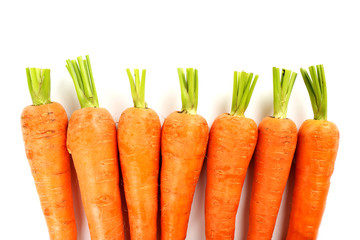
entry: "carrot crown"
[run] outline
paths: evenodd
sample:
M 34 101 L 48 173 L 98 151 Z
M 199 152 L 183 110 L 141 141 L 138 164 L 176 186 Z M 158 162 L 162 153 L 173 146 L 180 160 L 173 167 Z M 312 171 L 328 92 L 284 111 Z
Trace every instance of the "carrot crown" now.
M 281 75 L 281 79 L 280 76 L 280 70 L 279 68 L 273 67 L 273 91 L 274 97 L 273 95 L 274 107 L 274 117 L 282 119 L 286 118 L 289 99 L 294 85 L 295 80 L 297 76 L 297 73 L 293 72 L 290 70 L 282 69 Z
M 258 78 L 258 74 L 257 76 L 256 74 L 253 80 L 253 73 L 247 73 L 243 71 L 241 72 L 234 71 L 233 93 L 231 110 L 230 114 L 236 116 L 241 116 L 243 117 L 246 110 L 250 101 L 252 94 Z
M 310 76 L 305 69 L 301 68 L 300 70 L 307 89 L 309 94 L 314 114 L 314 120 L 327 120 L 327 92 L 325 74 L 323 64 L 319 65 L 309 67 Z
M 135 77 L 135 81 L 129 69 L 126 69 L 129 79 L 131 91 L 132 96 L 134 104 L 134 107 L 139 108 L 147 108 L 147 105 L 145 101 L 145 85 L 146 69 L 142 70 L 141 81 L 140 80 L 139 69 L 135 69 L 134 72 Z
M 51 102 L 50 97 L 50 69 L 30 68 L 26 68 L 26 72 L 29 91 L 32 99 L 33 105 L 37 106 L 47 104 Z
M 197 110 L 198 102 L 198 71 L 197 69 L 189 68 L 186 69 L 186 79 L 185 76 L 184 71 L 182 68 L 178 68 L 178 72 L 180 83 L 181 90 L 182 110 L 183 113 L 196 114 Z
M 90 56 L 86 55 L 86 60 L 83 60 L 81 56 L 78 57 L 77 60 L 66 60 L 67 64 L 66 66 L 73 80 L 76 90 L 77 96 L 80 102 L 81 108 L 92 107 L 99 107 L 98 99 L 96 90 L 94 82 L 92 70 L 89 57 Z

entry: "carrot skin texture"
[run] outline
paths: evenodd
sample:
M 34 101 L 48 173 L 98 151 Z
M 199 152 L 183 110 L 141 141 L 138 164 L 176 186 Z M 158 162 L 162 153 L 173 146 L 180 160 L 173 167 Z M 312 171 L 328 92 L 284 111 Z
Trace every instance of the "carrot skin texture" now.
M 128 108 L 121 115 L 118 126 L 118 142 L 122 175 L 123 177 L 125 194 L 129 217 L 131 240 L 140 240 L 144 239 L 153 240 L 157 240 L 157 223 L 158 201 L 158 189 L 159 167 L 160 147 L 161 125 L 158 115 L 152 109 L 132 108 Z
M 232 116 L 228 114 L 221 114 L 214 122 L 211 128 L 209 142 L 207 158 L 207 178 L 205 208 L 206 239 L 211 240 L 234 240 L 235 220 L 244 181 L 248 167 L 256 145 L 258 133 L 256 123 L 251 119 L 243 117 Z
M 103 108 L 84 108 L 74 112 L 71 117 L 69 122 L 67 144 L 68 149 L 72 156 L 79 183 L 82 201 L 89 226 L 91 239 L 124 239 L 124 234 L 119 183 L 119 172 L 115 122 L 109 112 Z
M 73 205 L 71 183 L 70 158 L 66 148 L 66 134 L 68 121 L 66 113 L 63 107 L 59 103 L 53 102 L 52 103 L 38 106 L 28 106 L 22 111 L 21 118 L 22 132 L 25 145 L 26 155 L 28 159 L 36 186 L 37 191 L 40 198 L 41 207 L 47 223 L 50 239 L 54 240 L 63 239 L 76 240 L 77 236 L 76 226 Z
M 202 168 L 203 162 L 206 152 L 209 131 L 207 123 L 205 119 L 199 115 L 195 115 L 176 112 L 172 112 L 166 119 L 163 126 L 161 140 L 161 146 L 162 160 L 160 184 L 161 188 L 161 240 L 181 240 L 185 239 L 186 235 L 191 206 L 196 185 Z
M 318 232 L 326 204 L 326 200 L 330 185 L 330 179 L 333 171 L 339 143 L 339 132 L 335 124 L 329 121 L 321 120 L 306 120 L 299 129 L 298 142 L 295 161 L 295 181 L 289 227 L 286 240 L 300 240 L 317 239 Z
M 254 169 L 254 176 L 251 197 L 250 206 L 248 240 L 271 240 L 283 193 L 289 174 L 295 151 L 297 140 L 297 129 L 295 123 L 289 119 L 279 119 L 271 117 L 265 117 L 259 125 L 259 131 L 258 140 L 254 155 L 255 166 Z

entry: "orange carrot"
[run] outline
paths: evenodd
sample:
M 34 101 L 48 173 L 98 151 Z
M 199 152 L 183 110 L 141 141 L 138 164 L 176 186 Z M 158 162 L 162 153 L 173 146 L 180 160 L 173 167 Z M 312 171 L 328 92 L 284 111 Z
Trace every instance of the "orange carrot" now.
M 51 240 L 62 239 L 76 240 L 77 234 L 73 206 L 71 183 L 70 158 L 66 148 L 66 132 L 68 120 L 64 108 L 58 103 L 50 101 L 50 69 L 26 68 L 29 89 L 33 103 L 33 105 L 25 107 L 21 115 L 21 121 L 23 137 L 25 145 L 26 155 L 28 159 L 36 186 L 44 216 L 47 224 L 50 237 Z
M 317 71 L 314 66 L 309 67 L 311 78 L 304 68 L 300 70 L 309 93 L 314 113 L 314 120 L 306 120 L 299 129 L 298 144 L 296 152 L 295 171 L 295 181 L 289 227 L 288 229 L 287 240 L 316 239 L 326 204 L 326 200 L 330 185 L 330 179 L 333 172 L 339 141 L 339 132 L 335 124 L 327 120 L 327 93 L 324 69 L 322 65 L 316 65 Z
M 68 129 L 67 147 L 72 156 L 80 187 L 81 196 L 90 231 L 91 239 L 111 239 L 113 240 L 124 239 L 124 234 L 119 183 L 119 175 L 118 158 L 115 123 L 110 113 L 106 109 L 98 107 L 98 101 L 89 58 L 87 55 L 85 60 L 78 56 L 78 62 L 67 60 L 67 68 L 73 79 L 77 93 L 82 109 L 75 111 L 70 118 Z
M 239 73 L 235 72 L 234 77 L 233 97 L 232 106 L 230 114 L 224 113 L 216 118 L 211 128 L 210 133 L 207 160 L 207 178 L 205 206 L 206 239 L 217 240 L 226 240 L 234 239 L 235 224 L 235 220 L 242 189 L 248 166 L 254 151 L 257 139 L 257 126 L 253 119 L 244 117 L 244 113 L 248 105 L 258 77 L 257 74 L 253 80 L 253 73 L 248 74 L 244 72 Z
M 247 240 L 267 240 L 271 239 L 285 186 L 288 178 L 296 146 L 297 138 L 297 129 L 295 123 L 291 120 L 286 118 L 287 107 L 290 96 L 296 77 L 296 73 L 291 74 L 290 70 L 282 70 L 281 80 L 279 69 L 274 67 L 273 69 L 274 103 L 274 117 L 265 117 L 259 125 L 257 146 L 255 150 L 254 157 L 255 164 L 254 169 L 254 174 L 250 205 L 249 226 Z
M 132 95 L 134 103 L 134 107 L 126 109 L 121 115 L 118 126 L 118 142 L 122 175 L 123 177 L 125 194 L 129 218 L 131 240 L 139 239 L 156 240 L 157 236 L 158 189 L 160 146 L 161 124 L 158 116 L 155 111 L 147 107 L 145 100 L 145 71 L 143 69 L 141 83 L 140 81 L 139 70 L 135 68 L 135 84 L 129 68 L 127 70 L 130 82 Z
M 161 146 L 162 160 L 160 184 L 161 194 L 161 240 L 181 240 L 185 239 L 186 235 L 191 206 L 195 189 L 202 167 L 206 151 L 208 136 L 208 126 L 206 120 L 196 113 L 198 98 L 198 74 L 196 69 L 187 69 L 187 80 L 185 80 L 183 69 L 179 68 L 178 71 L 180 81 L 182 101 L 182 112 L 172 112 L 166 119 L 164 123 L 161 138 Z

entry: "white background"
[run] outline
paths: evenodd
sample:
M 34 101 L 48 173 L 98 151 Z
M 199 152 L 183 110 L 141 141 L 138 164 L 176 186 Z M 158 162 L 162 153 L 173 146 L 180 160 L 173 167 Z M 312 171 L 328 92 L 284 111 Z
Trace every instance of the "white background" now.
M 355 1 L 255 1 L 241 2 L 221 1 L 152 1 L 145 2 L 131 1 L 124 3 L 103 1 L 96 4 L 89 1 L 60 1 L 56 3 L 49 1 L 2 1 L 0 5 L 0 51 L 1 111 L 0 138 L 1 142 L 0 181 L 0 239 L 48 239 L 47 229 L 24 150 L 20 125 L 20 115 L 23 108 L 31 103 L 26 81 L 25 67 L 51 68 L 52 100 L 62 103 L 69 115 L 79 107 L 72 81 L 65 67 L 65 59 L 74 59 L 80 55 L 90 54 L 100 105 L 108 109 L 116 121 L 125 108 L 132 106 L 130 90 L 125 68 L 147 68 L 146 97 L 147 104 L 158 113 L 162 121 L 170 113 L 181 108 L 177 67 L 194 67 L 199 69 L 199 102 L 198 113 L 206 118 L 210 126 L 216 116 L 230 110 L 233 70 L 243 70 L 256 73 L 260 76 L 246 115 L 260 122 L 262 118 L 272 114 L 272 66 L 286 68 L 299 72 L 299 68 L 321 63 L 325 66 L 328 89 L 328 119 L 336 123 L 340 131 L 340 146 L 326 208 L 318 239 L 360 239 L 359 226 L 360 205 L 359 188 L 360 179 L 359 142 L 359 90 L 360 46 L 359 28 L 360 16 Z M 204 166 L 196 191 L 189 224 L 187 239 L 196 240 L 204 239 L 204 194 L 206 179 Z M 289 104 L 288 117 L 294 120 L 299 127 L 304 120 L 312 117 L 311 105 L 302 79 L 299 73 Z M 252 170 L 251 163 L 244 187 L 236 225 L 236 239 L 245 239 L 246 233 Z M 273 239 L 284 239 L 289 213 L 290 195 L 287 189 L 284 196 Z M 81 205 L 77 186 L 75 182 L 75 200 L 79 239 L 89 239 L 88 231 Z M 291 189 L 294 175 L 292 170 L 289 183 Z

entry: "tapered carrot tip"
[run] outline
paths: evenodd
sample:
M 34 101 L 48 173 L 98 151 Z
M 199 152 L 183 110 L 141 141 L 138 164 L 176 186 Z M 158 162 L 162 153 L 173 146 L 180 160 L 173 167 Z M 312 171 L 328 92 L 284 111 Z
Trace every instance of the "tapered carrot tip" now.
M 125 195 L 127 204 L 129 218 L 131 239 L 136 239 L 140 240 L 144 239 L 153 240 L 157 240 L 157 224 L 158 202 L 158 188 L 159 168 L 160 146 L 161 124 L 158 116 L 154 110 L 147 108 L 134 108 L 127 108 L 121 115 L 118 126 L 118 142 L 121 168 L 124 184 Z
M 70 118 L 67 139 L 67 147 L 72 156 L 80 187 L 82 201 L 90 230 L 91 239 L 103 239 L 120 240 L 124 239 L 124 234 L 119 183 L 119 167 L 116 134 L 116 126 L 113 118 L 109 112 L 103 108 L 99 108 L 99 104 L 89 56 L 87 55 L 85 60 L 80 56 L 75 60 L 67 60 L 67 68 L 73 80 L 78 98 L 82 109 L 75 111 Z
M 172 240 L 185 239 L 186 235 L 191 206 L 195 189 L 202 167 L 207 145 L 208 137 L 208 126 L 206 120 L 199 115 L 174 112 L 166 118 L 163 127 L 161 141 L 162 162 L 161 175 L 161 239 L 166 240 Z
M 211 128 L 208 148 L 207 161 L 207 179 L 205 208 L 206 238 L 215 240 L 234 239 L 236 213 L 238 208 L 242 189 L 248 166 L 255 148 L 258 133 L 256 123 L 251 119 L 243 117 L 233 116 L 229 114 L 223 114 L 216 118 Z
M 310 75 L 304 68 L 300 69 L 305 85 L 308 91 L 314 115 L 314 120 L 306 120 L 300 128 L 296 156 L 295 180 L 290 218 L 287 236 L 286 240 L 307 239 L 316 239 L 318 234 L 319 229 L 323 214 L 325 209 L 326 201 L 330 185 L 330 179 L 334 170 L 334 166 L 339 144 L 339 131 L 334 123 L 327 121 L 327 90 L 325 77 L 325 73 L 323 65 L 309 66 Z
M 297 142 L 297 129 L 295 123 L 289 119 L 281 119 L 270 117 L 265 117 L 259 126 L 259 133 L 258 140 L 254 156 L 255 163 L 253 185 L 252 190 L 250 208 L 248 240 L 252 240 L 271 239 L 275 225 L 283 193 L 289 174 Z
M 21 115 L 21 119 L 22 131 L 25 145 L 26 155 L 28 159 L 39 196 L 43 213 L 45 217 L 49 232 L 50 239 L 54 240 L 59 239 L 76 239 L 76 229 L 75 218 L 73 208 L 71 184 L 70 161 L 69 155 L 66 149 L 66 140 L 67 116 L 63 107 L 59 103 L 53 102 L 52 103 L 36 106 L 32 105 L 25 108 Z
M 72 155 L 79 182 L 82 200 L 86 216 L 89 224 L 90 234 L 92 239 L 124 239 L 124 234 L 119 185 L 119 179 L 118 156 L 116 136 L 116 128 L 115 123 L 110 113 L 105 108 L 92 108 L 88 107 L 75 111 L 72 115 L 69 122 L 67 144 L 69 151 Z
M 258 131 L 256 123 L 251 119 L 245 117 L 245 112 L 249 103 L 258 78 L 258 74 L 254 77 L 253 73 L 240 72 L 234 71 L 232 103 L 230 113 L 224 113 L 216 118 L 211 128 L 208 148 L 207 161 L 207 179 L 205 201 L 205 227 L 206 239 L 211 240 L 229 240 L 234 239 L 235 227 L 235 220 L 245 176 L 257 141 Z
M 288 240 L 305 239 L 316 239 L 326 204 L 326 200 L 330 185 L 330 179 L 333 172 L 339 143 L 339 132 L 335 124 L 329 121 L 323 120 L 306 120 L 299 129 L 298 146 L 296 156 L 296 160 L 295 183 L 293 196 L 292 209 L 287 238 Z

